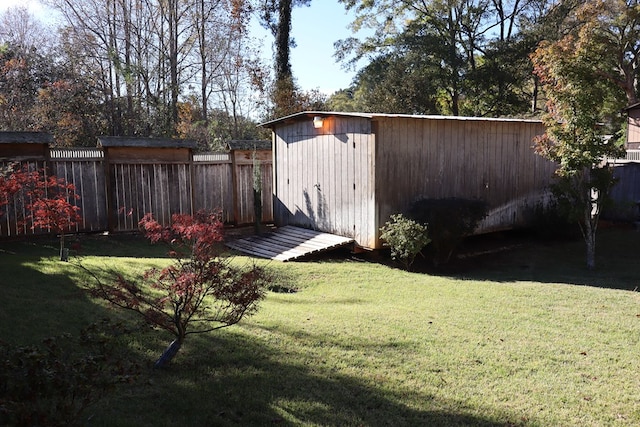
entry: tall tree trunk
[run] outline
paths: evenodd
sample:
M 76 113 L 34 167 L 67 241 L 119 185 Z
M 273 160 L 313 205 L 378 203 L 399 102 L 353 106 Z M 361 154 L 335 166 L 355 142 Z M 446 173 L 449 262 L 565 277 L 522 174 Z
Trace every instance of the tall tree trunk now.
M 290 35 L 291 27 L 292 5 L 292 0 L 280 0 L 278 5 L 279 11 L 279 17 L 275 36 L 276 50 L 276 61 L 275 67 L 276 77 L 276 81 L 284 81 L 292 78 L 292 73 L 290 61 Z
M 588 270 L 594 270 L 596 266 L 595 258 L 596 250 L 596 230 L 590 206 L 589 208 L 585 213 L 585 222 L 583 232 L 586 245 L 586 262 Z
M 178 101 L 179 93 L 178 70 L 178 8 L 179 0 L 169 0 L 169 54 L 170 76 L 170 128 L 166 130 L 172 134 L 175 134 L 175 127 L 178 121 Z
M 122 2 L 123 27 L 124 33 L 125 55 L 125 64 L 124 68 L 126 92 L 126 122 L 125 127 L 127 135 L 134 135 L 134 128 L 133 124 L 135 119 L 134 114 L 133 91 L 134 81 L 132 74 L 132 42 L 131 29 L 132 25 L 131 18 L 131 11 L 127 0 L 123 0 Z

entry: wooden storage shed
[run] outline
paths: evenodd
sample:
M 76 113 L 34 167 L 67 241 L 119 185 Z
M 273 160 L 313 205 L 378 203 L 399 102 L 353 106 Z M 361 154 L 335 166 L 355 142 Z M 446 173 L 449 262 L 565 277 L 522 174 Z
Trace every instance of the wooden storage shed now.
M 39 132 L 0 132 L 0 161 L 7 159 L 17 162 L 22 161 L 46 161 L 49 157 L 49 145 L 53 144 L 54 140 L 51 134 Z
M 294 225 L 353 238 L 359 247 L 380 249 L 379 229 L 392 214 L 405 211 L 415 199 L 454 197 L 485 200 L 491 212 L 477 231 L 486 232 L 511 228 L 525 223 L 533 207 L 544 201 L 555 168 L 554 164 L 535 154 L 531 146 L 534 137 L 545 132 L 541 121 L 530 120 L 329 112 L 303 112 L 262 124 L 272 130 L 274 177 L 274 221 L 277 226 Z

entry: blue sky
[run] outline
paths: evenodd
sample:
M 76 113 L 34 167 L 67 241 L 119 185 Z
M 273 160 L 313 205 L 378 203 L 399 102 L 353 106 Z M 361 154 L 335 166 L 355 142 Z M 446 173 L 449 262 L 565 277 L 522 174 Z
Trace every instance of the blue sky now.
M 347 88 L 350 84 L 355 74 L 354 70 L 345 70 L 341 64 L 337 64 L 333 58 L 334 50 L 333 44 L 338 40 L 353 36 L 348 27 L 353 19 L 352 14 L 347 15 L 343 5 L 336 0 L 312 0 L 310 7 L 298 7 L 293 10 L 292 34 L 298 46 L 291 51 L 291 60 L 293 72 L 299 86 L 304 90 L 318 89 L 328 95 L 340 89 Z M 42 5 L 36 0 L 0 0 L 0 11 L 15 5 L 23 5 L 39 17 L 46 17 L 46 12 Z M 273 38 L 270 33 L 256 25 L 251 28 L 257 38 L 263 41 L 263 55 L 270 61 L 273 56 Z
M 343 5 L 336 0 L 312 0 L 310 7 L 299 7 L 294 9 L 292 19 L 292 34 L 298 46 L 291 51 L 291 61 L 294 75 L 300 87 L 305 90 L 318 89 L 325 93 L 330 94 L 339 89 L 348 88 L 355 74 L 353 70 L 345 70 L 341 64 L 336 64 L 333 55 L 335 51 L 333 44 L 338 40 L 352 36 L 351 30 L 347 28 L 353 19 L 353 14 L 347 15 Z
M 343 69 L 342 64 L 337 64 L 333 57 L 335 50 L 333 45 L 338 40 L 353 36 L 348 26 L 353 21 L 353 14 L 347 15 L 343 5 L 336 0 L 312 0 L 310 7 L 297 7 L 293 10 L 292 21 L 292 35 L 297 45 L 291 52 L 291 61 L 293 74 L 299 86 L 304 90 L 318 89 L 329 95 L 337 90 L 349 87 L 356 71 Z M 255 21 L 252 27 L 252 31 L 259 39 L 263 40 L 263 56 L 270 61 L 273 57 L 273 37 L 268 31 L 261 28 Z

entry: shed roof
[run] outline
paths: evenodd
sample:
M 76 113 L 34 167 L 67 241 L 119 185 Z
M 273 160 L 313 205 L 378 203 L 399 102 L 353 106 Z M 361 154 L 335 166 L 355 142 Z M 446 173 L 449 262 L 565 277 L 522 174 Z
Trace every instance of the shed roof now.
M 271 141 L 265 140 L 233 140 L 228 142 L 228 146 L 230 150 L 271 150 Z
M 43 132 L 14 132 L 0 132 L 0 143 L 7 144 L 24 143 L 47 144 L 51 144 L 55 141 L 51 134 Z
M 162 138 L 140 137 L 102 136 L 98 138 L 98 146 L 105 147 L 128 147 L 161 148 L 196 148 L 197 142 L 193 140 Z
M 272 128 L 282 123 L 299 121 L 303 119 L 310 119 L 316 116 L 327 117 L 333 116 L 336 117 L 351 117 L 366 118 L 374 120 L 377 118 L 409 118 L 418 119 L 441 120 L 470 121 L 493 121 L 516 122 L 524 122 L 541 123 L 541 121 L 536 119 L 504 118 L 474 117 L 454 116 L 432 115 L 419 115 L 399 114 L 377 113 L 345 112 L 309 111 L 304 111 L 262 123 L 258 126 Z

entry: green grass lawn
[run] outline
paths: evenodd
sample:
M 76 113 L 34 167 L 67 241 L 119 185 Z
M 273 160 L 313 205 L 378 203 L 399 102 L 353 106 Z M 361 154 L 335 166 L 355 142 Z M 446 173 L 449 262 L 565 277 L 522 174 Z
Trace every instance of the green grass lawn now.
M 294 263 L 264 262 L 290 276 L 299 290 L 295 293 L 269 293 L 257 314 L 232 327 L 204 336 L 190 337 L 169 370 L 153 371 L 149 367 L 172 338 L 161 332 L 143 328 L 127 341 L 129 355 L 140 360 L 145 368 L 135 383 L 120 387 L 84 413 L 89 426 L 194 426 L 235 425 L 396 426 L 437 425 L 628 426 L 640 424 L 640 322 L 639 265 L 640 233 L 627 229 L 601 230 L 597 272 L 588 272 L 584 266 L 584 244 L 579 241 L 534 242 L 497 235 L 467 249 L 481 254 L 458 260 L 453 267 L 437 270 L 420 265 L 413 274 L 376 261 L 373 255 L 352 256 L 347 251 Z M 99 301 L 92 300 L 81 290 L 82 276 L 71 265 L 56 261 L 55 243 L 1 243 L 0 247 L 0 340 L 23 345 L 63 332 L 75 332 L 93 320 L 117 314 Z M 81 237 L 88 265 L 118 268 L 131 275 L 149 265 L 164 265 L 161 249 L 131 237 Z

